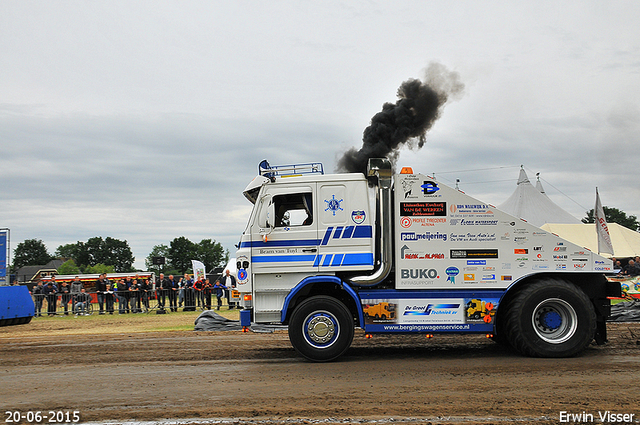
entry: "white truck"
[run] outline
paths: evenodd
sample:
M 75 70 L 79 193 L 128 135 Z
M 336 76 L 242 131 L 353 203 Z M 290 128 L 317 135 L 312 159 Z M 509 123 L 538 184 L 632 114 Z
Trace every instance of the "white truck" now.
M 526 356 L 563 357 L 579 354 L 593 340 L 602 345 L 606 340 L 606 319 L 610 312 L 608 296 L 619 296 L 619 285 L 609 284 L 603 274 L 613 270 L 611 261 L 445 185 L 428 176 L 405 169 L 394 176 L 388 159 L 370 159 L 366 176 L 360 173 L 324 174 L 321 163 L 271 167 L 266 160 L 259 164 L 259 174 L 243 192 L 254 206 L 236 253 L 238 289 L 254 323 L 287 323 L 291 344 L 301 355 L 313 361 L 331 361 L 348 350 L 357 327 L 368 333 L 481 333 L 512 346 Z M 374 316 L 364 313 L 365 309 L 384 302 L 395 314 Z

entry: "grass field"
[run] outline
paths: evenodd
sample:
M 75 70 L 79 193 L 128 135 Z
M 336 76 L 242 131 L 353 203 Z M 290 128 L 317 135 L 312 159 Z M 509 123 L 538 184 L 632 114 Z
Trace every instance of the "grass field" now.
M 201 311 L 189 312 L 169 312 L 165 314 L 157 314 L 153 311 L 149 313 L 127 314 L 99 315 L 95 313 L 89 316 L 60 315 L 52 317 L 34 317 L 29 324 L 24 325 L 0 327 L 0 338 L 6 338 L 42 336 L 94 334 L 120 334 L 150 332 L 174 331 L 178 332 L 193 331 L 196 318 L 202 313 Z M 221 310 L 215 312 L 231 320 L 239 320 L 239 310 L 229 310 L 225 305 Z

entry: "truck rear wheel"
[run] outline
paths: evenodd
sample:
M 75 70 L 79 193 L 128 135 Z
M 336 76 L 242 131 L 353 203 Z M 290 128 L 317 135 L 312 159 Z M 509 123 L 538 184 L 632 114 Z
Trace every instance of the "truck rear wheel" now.
M 293 346 L 301 355 L 310 360 L 320 362 L 331 361 L 343 354 L 350 347 L 354 334 L 354 324 L 352 315 L 343 303 L 333 298 L 326 296 L 314 296 L 304 301 L 296 307 L 289 321 L 289 338 Z
M 508 340 L 513 347 L 525 355 L 536 357 L 567 357 L 572 356 L 585 349 L 594 337 L 596 329 L 596 314 L 592 303 L 583 291 L 573 284 L 562 280 L 551 279 L 535 283 L 516 294 L 508 309 L 505 325 Z

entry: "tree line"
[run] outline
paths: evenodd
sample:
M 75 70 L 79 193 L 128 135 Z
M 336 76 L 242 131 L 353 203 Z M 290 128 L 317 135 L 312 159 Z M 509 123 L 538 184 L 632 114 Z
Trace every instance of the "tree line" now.
M 58 246 L 54 254 L 50 254 L 44 242 L 38 239 L 28 239 L 18 244 L 14 251 L 12 270 L 14 273 L 23 266 L 36 265 L 43 265 L 55 259 L 60 259 L 65 262 L 58 269 L 59 274 L 107 273 L 114 272 L 120 273 L 137 271 L 133 266 L 135 258 L 127 241 L 109 237 L 103 238 L 99 236 L 88 239 L 85 243 L 81 241 Z M 154 246 L 145 263 L 148 271 L 163 271 L 168 273 L 179 274 L 191 272 L 191 260 L 198 260 L 204 263 L 208 271 L 226 265 L 229 258 L 229 252 L 223 248 L 221 244 L 211 239 L 204 239 L 195 244 L 183 235 L 172 240 L 168 246 L 163 244 Z M 165 265 L 160 267 L 152 265 L 152 258 L 158 256 L 165 257 Z

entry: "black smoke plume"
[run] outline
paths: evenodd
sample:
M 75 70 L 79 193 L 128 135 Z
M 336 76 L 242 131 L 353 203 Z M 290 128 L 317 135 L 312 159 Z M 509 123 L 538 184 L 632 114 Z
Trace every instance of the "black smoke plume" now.
M 400 147 L 406 145 L 410 148 L 421 148 L 426 141 L 426 133 L 440 116 L 443 106 L 449 99 L 461 96 L 465 85 L 461 82 L 458 74 L 447 70 L 443 65 L 432 63 L 426 70 L 424 82 L 417 79 L 411 79 L 402 83 L 397 92 L 398 100 L 395 104 L 389 103 L 384 104 L 381 112 L 377 113 L 371 120 L 371 124 L 364 130 L 362 147 L 358 150 L 351 148 L 337 161 L 337 172 L 357 172 L 366 173 L 368 159 L 385 157 L 389 159 L 394 167 L 398 158 Z

